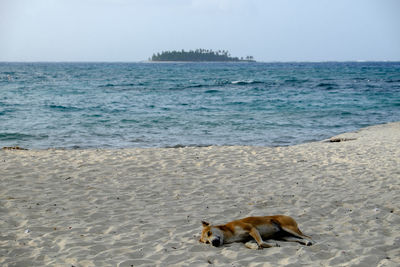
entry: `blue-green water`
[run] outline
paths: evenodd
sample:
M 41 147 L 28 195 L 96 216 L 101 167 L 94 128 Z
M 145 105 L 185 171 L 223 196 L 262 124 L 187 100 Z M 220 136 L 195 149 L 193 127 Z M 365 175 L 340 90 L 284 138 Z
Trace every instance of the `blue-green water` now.
M 100 148 L 226 145 L 283 146 L 324 139 L 342 132 L 352 131 L 365 126 L 400 120 L 400 63 L 377 63 L 175 63 L 156 64 L 145 63 L 0 63 L 0 146 L 21 146 L 27 148 Z

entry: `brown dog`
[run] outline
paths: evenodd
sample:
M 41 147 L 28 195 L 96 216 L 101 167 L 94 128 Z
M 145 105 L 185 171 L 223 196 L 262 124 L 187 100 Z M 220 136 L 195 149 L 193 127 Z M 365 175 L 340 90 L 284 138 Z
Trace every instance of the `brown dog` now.
M 213 226 L 206 222 L 202 221 L 203 227 L 200 242 L 211 244 L 216 247 L 218 247 L 226 243 L 251 241 L 245 244 L 247 248 L 256 249 L 266 248 L 280 245 L 267 243 L 262 239 L 274 239 L 300 243 L 309 246 L 313 244 L 311 238 L 303 234 L 299 229 L 295 220 L 289 216 L 281 215 L 277 215 L 273 216 L 251 217 L 233 221 L 226 224 Z M 253 238 L 257 243 L 251 242 Z

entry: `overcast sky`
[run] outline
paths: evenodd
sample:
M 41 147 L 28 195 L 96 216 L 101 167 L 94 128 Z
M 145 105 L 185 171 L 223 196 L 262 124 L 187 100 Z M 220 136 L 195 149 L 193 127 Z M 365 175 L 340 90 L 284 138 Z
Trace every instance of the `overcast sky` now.
M 259 61 L 336 61 L 359 60 L 400 60 L 400 0 L 153 0 L 0 0 L 0 61 L 138 61 L 147 59 L 155 52 L 166 50 L 174 50 L 203 48 L 217 50 L 229 50 L 232 55 L 238 57 L 252 55 Z

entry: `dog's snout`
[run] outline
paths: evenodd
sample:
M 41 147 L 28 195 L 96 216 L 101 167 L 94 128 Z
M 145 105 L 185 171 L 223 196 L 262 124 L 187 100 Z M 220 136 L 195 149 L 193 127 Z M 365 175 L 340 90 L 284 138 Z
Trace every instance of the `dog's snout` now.
M 220 239 L 215 239 L 213 240 L 212 241 L 212 245 L 216 247 L 219 247 L 220 245 Z

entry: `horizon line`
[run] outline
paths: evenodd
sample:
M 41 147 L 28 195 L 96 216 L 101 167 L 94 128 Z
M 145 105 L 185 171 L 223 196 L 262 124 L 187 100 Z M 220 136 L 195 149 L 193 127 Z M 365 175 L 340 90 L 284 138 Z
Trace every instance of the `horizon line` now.
M 75 60 L 50 60 L 26 61 L 22 61 L 17 60 L 17 61 L 0 60 L 0 63 L 245 63 L 249 64 L 254 63 L 351 63 L 367 63 L 382 62 L 393 63 L 400 62 L 400 59 L 396 60 L 331 60 L 309 61 L 296 60 L 290 61 L 278 61 L 280 60 L 272 61 L 258 61 L 256 60 L 252 62 L 243 62 L 237 61 L 239 62 L 219 61 L 151 61 L 147 60 L 127 61 L 121 61 L 117 60 L 113 61 L 101 60 L 91 60 L 87 61 Z

